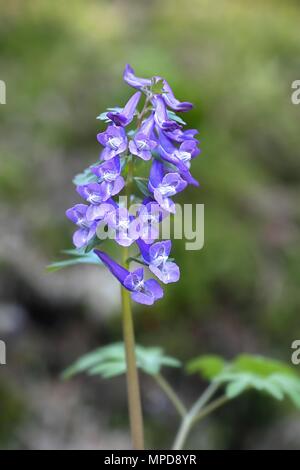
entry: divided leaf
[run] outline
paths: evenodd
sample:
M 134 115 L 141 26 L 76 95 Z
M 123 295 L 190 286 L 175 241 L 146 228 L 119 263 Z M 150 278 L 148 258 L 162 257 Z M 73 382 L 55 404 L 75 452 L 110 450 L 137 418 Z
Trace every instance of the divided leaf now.
M 81 357 L 63 373 L 63 377 L 67 379 L 77 374 L 84 372 L 90 375 L 99 375 L 105 379 L 124 374 L 126 370 L 125 351 L 123 343 L 116 343 L 98 349 Z M 177 359 L 164 355 L 163 350 L 157 347 L 145 348 L 141 346 L 136 346 L 136 355 L 138 367 L 146 373 L 150 375 L 157 375 L 163 366 L 174 367 L 180 367 L 180 363 Z
M 202 376 L 206 379 L 213 379 L 217 375 L 223 370 L 225 366 L 225 362 L 223 358 L 219 356 L 215 355 L 204 355 L 200 357 L 193 359 L 187 363 L 187 371 L 192 374 L 198 372 L 200 372 Z
M 51 263 L 51 264 L 46 267 L 47 271 L 54 272 L 67 267 L 72 266 L 79 264 L 102 264 L 102 263 L 98 256 L 92 251 L 86 253 L 80 250 L 73 249 L 75 250 L 64 250 L 63 253 L 70 255 L 67 259 Z
M 300 378 L 292 367 L 282 362 L 260 356 L 242 354 L 230 362 L 225 362 L 220 356 L 201 356 L 190 361 L 187 366 L 187 371 L 191 373 L 199 372 L 204 378 L 216 382 L 225 387 L 225 392 L 228 398 L 234 398 L 246 391 L 252 389 L 265 393 L 278 400 L 288 397 L 296 407 L 300 408 Z

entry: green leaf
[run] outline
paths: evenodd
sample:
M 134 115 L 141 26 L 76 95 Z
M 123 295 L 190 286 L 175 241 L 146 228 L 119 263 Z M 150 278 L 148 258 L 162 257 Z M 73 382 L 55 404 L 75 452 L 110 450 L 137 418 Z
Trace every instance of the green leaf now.
M 67 379 L 79 373 L 85 372 L 89 375 L 99 375 L 103 378 L 109 378 L 126 373 L 126 366 L 124 344 L 122 343 L 116 343 L 98 349 L 81 357 L 63 373 L 63 377 Z M 180 367 L 180 362 L 176 359 L 164 355 L 162 349 L 154 347 L 155 348 L 145 348 L 141 346 L 136 346 L 136 355 L 138 367 L 146 373 L 152 375 L 157 374 L 163 366 L 174 367 Z
M 77 186 L 79 186 L 91 183 L 97 182 L 98 178 L 97 177 L 94 173 L 93 174 L 90 167 L 86 169 L 81 173 L 76 175 L 73 179 L 73 183 Z
M 147 183 L 146 182 L 147 180 L 142 179 L 144 178 L 134 177 L 134 180 L 138 188 L 143 195 L 147 197 L 151 195 L 150 194 Z
M 163 90 L 164 86 L 164 80 L 162 79 L 153 79 L 152 86 L 151 84 L 150 91 L 154 94 L 161 94 L 165 92 Z
M 179 124 L 186 125 L 186 123 L 181 117 L 177 115 L 174 111 L 168 110 L 167 112 L 169 119 L 173 120 L 179 123 Z
M 187 370 L 192 373 L 198 372 L 204 377 L 217 383 L 224 387 L 226 396 L 231 399 L 236 397 L 248 390 L 252 389 L 270 396 L 275 399 L 280 400 L 286 397 L 289 398 L 296 407 L 300 408 L 300 377 L 291 366 L 282 362 L 256 355 L 250 355 L 244 354 L 237 357 L 230 362 L 226 362 L 218 356 L 201 356 L 190 361 L 187 366 Z
M 223 358 L 219 356 L 215 355 L 207 355 L 192 359 L 189 361 L 186 368 L 188 372 L 192 374 L 198 372 L 200 372 L 203 377 L 207 379 L 212 379 L 221 372 L 224 368 L 226 364 Z
M 48 272 L 54 272 L 67 267 L 72 266 L 79 264 L 102 264 L 101 260 L 98 257 L 95 253 L 91 251 L 87 253 L 81 251 L 75 250 L 64 250 L 62 253 L 69 254 L 70 258 L 52 263 L 46 267 Z
M 279 373 L 290 374 L 294 375 L 294 371 L 292 367 L 284 363 L 283 362 L 257 355 L 251 355 L 244 354 L 237 356 L 233 362 L 233 364 L 236 370 L 251 372 L 263 376 L 263 377 L 268 376 L 273 373 Z

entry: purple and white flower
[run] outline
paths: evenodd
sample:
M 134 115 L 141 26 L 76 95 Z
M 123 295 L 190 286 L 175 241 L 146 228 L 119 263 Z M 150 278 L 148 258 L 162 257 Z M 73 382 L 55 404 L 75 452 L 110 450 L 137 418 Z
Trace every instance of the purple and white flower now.
M 157 276 L 160 281 L 166 284 L 176 282 L 180 279 L 180 272 L 179 268 L 176 263 L 168 260 L 170 254 L 171 248 L 171 240 L 156 242 L 150 246 L 146 244 L 143 240 L 139 239 L 137 242 L 143 259 L 147 264 L 151 272 Z
M 140 237 L 145 243 L 150 244 L 154 242 L 159 236 L 159 224 L 167 215 L 166 211 L 164 211 L 156 201 L 150 198 L 146 198 L 143 202 L 140 207 L 137 215 L 140 222 Z
M 154 127 L 154 114 L 152 113 L 144 122 L 134 137 L 134 139 L 129 142 L 129 149 L 132 154 L 137 156 L 146 161 L 151 159 L 152 155 L 152 151 L 157 145 L 157 141 L 155 140 L 155 136 L 153 131 Z
M 89 243 L 96 233 L 97 224 L 95 221 L 91 221 L 87 220 L 86 214 L 87 212 L 88 206 L 84 204 L 78 204 L 71 208 L 66 211 L 66 215 L 72 222 L 76 224 L 79 228 L 73 235 L 73 242 L 76 248 L 81 248 Z
M 136 218 L 129 214 L 128 210 L 124 207 L 119 207 L 106 214 L 105 219 L 109 228 L 115 230 L 115 240 L 119 245 L 127 247 L 131 245 L 140 235 L 140 221 Z
M 182 178 L 178 172 L 174 172 L 166 173 L 164 167 L 163 163 L 158 161 L 159 160 L 154 160 L 151 168 L 148 189 L 149 187 L 149 191 L 153 193 L 154 198 L 162 208 L 168 212 L 175 213 L 176 208 L 174 203 L 171 198 L 171 197 L 185 189 L 187 182 Z
M 124 152 L 127 148 L 127 137 L 124 128 L 119 126 L 109 125 L 105 132 L 98 133 L 97 138 L 100 144 L 105 147 L 101 154 L 101 159 L 105 160 L 109 160 Z
M 136 110 L 137 106 L 141 96 L 141 92 L 137 92 L 131 97 L 123 109 L 118 112 L 109 112 L 107 113 L 107 117 L 114 122 L 117 126 L 121 126 L 124 127 L 131 123 L 134 117 Z
M 189 170 L 190 166 L 191 160 L 200 153 L 200 152 L 194 139 L 192 140 L 186 140 L 182 142 L 179 148 L 175 147 L 171 141 L 166 137 L 165 133 L 159 130 L 159 146 L 158 150 L 160 155 L 162 159 L 170 163 L 176 167 L 179 171 L 184 180 L 188 183 L 199 187 L 199 183 L 192 176 Z
M 153 97 L 152 101 L 155 109 L 154 118 L 155 122 L 160 129 L 168 131 L 173 131 L 180 128 L 181 126 L 175 121 L 170 119 L 168 115 L 166 105 L 162 95 L 158 95 L 154 97 Z
M 98 177 L 98 181 L 101 188 L 102 200 L 104 201 L 108 200 L 112 196 L 117 195 L 123 188 L 125 184 L 124 178 L 121 175 L 121 165 L 120 158 L 117 156 L 97 166 L 91 167 L 91 171 Z
M 143 268 L 139 268 L 132 272 L 121 266 L 117 263 L 105 253 L 99 250 L 93 250 L 96 254 L 115 277 L 117 278 L 124 288 L 131 292 L 131 296 L 132 300 L 145 305 L 152 305 L 157 300 L 161 299 L 163 296 L 163 290 L 159 283 L 153 279 L 144 280 L 144 272 Z

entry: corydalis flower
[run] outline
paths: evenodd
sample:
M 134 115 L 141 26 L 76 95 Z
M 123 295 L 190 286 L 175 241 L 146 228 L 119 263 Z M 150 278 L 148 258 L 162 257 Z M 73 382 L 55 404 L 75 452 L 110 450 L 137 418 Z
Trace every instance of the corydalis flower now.
M 72 222 L 76 224 L 79 228 L 73 235 L 73 242 L 76 248 L 81 248 L 89 243 L 89 242 L 94 236 L 96 232 L 97 224 L 93 221 L 88 221 L 86 215 L 88 206 L 84 204 L 78 204 L 71 208 L 66 211 L 66 215 Z
M 198 181 L 194 179 L 189 170 L 190 164 L 191 159 L 198 155 L 200 151 L 197 147 L 196 139 L 190 140 L 184 140 L 179 148 L 175 147 L 170 140 L 166 137 L 165 133 L 159 130 L 159 146 L 158 151 L 162 159 L 175 166 L 178 170 L 180 174 L 186 182 L 195 186 L 199 186 Z
M 198 133 L 199 132 L 195 129 L 189 129 L 185 130 L 179 129 L 175 129 L 175 130 L 170 132 L 166 131 L 165 134 L 168 138 L 176 142 L 181 143 L 187 140 L 192 140 L 196 143 L 200 142 L 195 137 Z
M 104 201 L 108 200 L 112 196 L 117 195 L 123 188 L 125 184 L 124 178 L 120 175 L 121 173 L 121 167 L 120 158 L 117 156 L 110 160 L 103 163 L 97 166 L 91 167 L 91 171 L 98 177 L 98 181 L 101 187 L 102 200 Z
M 141 96 L 141 92 L 137 92 L 131 97 L 123 109 L 118 112 L 111 112 L 107 113 L 107 117 L 113 121 L 117 126 L 122 126 L 124 127 L 131 123 L 133 119 L 136 109 L 137 106 Z
M 95 221 L 98 223 L 101 221 L 105 221 L 107 216 L 112 212 L 114 212 L 118 206 L 115 201 L 111 198 L 106 201 L 107 202 L 102 202 L 98 204 L 91 204 L 88 208 L 86 212 L 86 217 L 89 222 L 91 222 Z
M 136 302 L 147 305 L 152 305 L 157 300 L 163 297 L 163 290 L 157 281 L 153 279 L 144 280 L 144 271 L 142 267 L 132 272 L 121 266 L 105 253 L 99 250 L 93 250 L 96 254 L 110 271 L 115 276 L 125 289 L 131 292 L 131 298 Z
M 116 234 L 115 239 L 119 245 L 127 247 L 131 245 L 139 236 L 139 220 L 130 215 L 128 211 L 125 207 L 119 207 L 114 210 L 109 212 L 105 217 L 108 227 L 114 230 Z
M 180 279 L 180 272 L 179 268 L 176 263 L 168 260 L 170 254 L 171 248 L 171 240 L 156 242 L 150 246 L 139 239 L 137 243 L 140 249 L 143 259 L 148 265 L 151 272 L 157 276 L 159 280 L 166 284 L 176 282 Z
M 165 173 L 164 164 L 158 161 L 159 160 L 154 160 L 151 169 L 149 181 L 149 189 L 153 194 L 155 199 L 162 208 L 168 212 L 175 213 L 175 204 L 170 198 L 176 194 L 184 190 L 187 185 L 187 182 L 181 178 L 181 176 L 176 172 Z
M 156 201 L 149 197 L 144 200 L 139 209 L 137 214 L 140 222 L 140 237 L 145 243 L 149 244 L 153 243 L 155 239 L 159 238 L 159 224 L 167 214 L 160 206 Z
M 194 139 L 184 139 L 178 148 L 173 145 L 173 144 L 166 136 L 163 132 L 159 132 L 159 136 L 160 148 L 159 146 L 160 155 L 165 159 L 176 165 L 180 169 L 187 170 L 190 168 L 191 160 L 197 156 L 200 152 L 197 146 L 197 141 Z
M 152 155 L 152 150 L 158 145 L 153 132 L 154 124 L 154 117 L 153 112 L 149 117 L 149 118 L 145 120 L 143 124 L 137 133 L 134 137 L 134 139 L 129 142 L 129 149 L 132 154 L 137 156 L 146 161 L 151 159 Z
M 169 119 L 165 102 L 162 96 L 158 95 L 153 98 L 153 103 L 155 108 L 154 119 L 159 128 L 163 130 L 165 130 L 172 131 L 180 128 L 180 126 L 176 121 Z
M 125 151 L 127 148 L 127 137 L 124 129 L 121 127 L 113 125 L 109 125 L 105 132 L 99 133 L 97 136 L 97 140 L 105 147 L 101 154 L 101 159 L 108 160 L 113 158 Z

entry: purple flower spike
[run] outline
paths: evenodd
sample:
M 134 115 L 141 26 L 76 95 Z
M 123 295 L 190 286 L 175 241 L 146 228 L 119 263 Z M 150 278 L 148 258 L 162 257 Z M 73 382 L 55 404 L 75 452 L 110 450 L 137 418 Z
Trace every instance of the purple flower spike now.
M 163 297 L 163 290 L 157 281 L 150 279 L 145 281 L 143 268 L 140 268 L 132 272 L 129 271 L 118 264 L 104 252 L 95 249 L 94 251 L 104 264 L 126 289 L 130 291 L 132 300 L 145 305 L 152 305 L 157 300 Z
M 125 67 L 125 69 L 123 74 L 123 78 L 126 83 L 134 88 L 139 89 L 141 89 L 151 85 L 152 83 L 151 79 L 140 78 L 136 76 L 134 71 L 132 67 L 128 64 Z
M 171 242 L 170 240 L 159 242 L 157 242 L 150 246 L 145 243 L 140 239 L 137 242 L 144 260 L 148 265 L 151 272 L 157 276 L 159 280 L 166 284 L 176 282 L 180 279 L 180 272 L 179 268 L 176 263 L 167 260 L 169 256 L 171 249 Z
M 93 221 L 88 221 L 86 217 L 88 206 L 84 204 L 78 204 L 71 208 L 66 211 L 66 215 L 72 222 L 76 224 L 79 228 L 73 235 L 73 242 L 76 248 L 81 248 L 89 243 L 89 241 L 93 238 L 96 233 L 97 223 Z
M 91 171 L 99 178 L 99 182 L 101 187 L 102 200 L 104 201 L 108 200 L 112 196 L 117 195 L 123 188 L 125 184 L 124 177 L 120 176 L 121 170 L 120 158 L 117 156 L 108 161 L 105 162 L 95 167 L 91 167 Z
M 127 137 L 124 129 L 121 127 L 113 125 L 110 125 L 105 132 L 99 133 L 97 136 L 97 141 L 105 147 L 101 154 L 101 158 L 105 160 L 109 160 L 122 153 L 127 149 Z
M 77 225 L 77 229 L 72 238 L 77 249 L 89 245 L 97 239 L 112 238 L 119 246 L 128 247 L 136 242 L 140 250 L 137 261 L 146 265 L 153 274 L 164 284 L 177 282 L 180 276 L 180 270 L 176 263 L 170 260 L 171 240 L 160 241 L 160 224 L 163 219 L 177 210 L 172 198 L 189 184 L 200 185 L 190 174 L 191 161 L 200 153 L 196 136 L 198 132 L 194 129 L 184 130 L 185 124 L 174 112 L 185 112 L 193 107 L 192 103 L 179 101 L 175 96 L 169 84 L 164 78 L 157 76 L 146 78 L 136 76 L 132 67 L 127 63 L 123 76 L 125 82 L 136 90 L 123 107 L 109 108 L 110 112 L 100 114 L 99 119 L 108 122 L 106 130 L 97 134 L 97 140 L 102 146 L 99 163 L 87 169 L 75 180 L 84 183 L 77 186 L 77 191 L 89 204 L 77 204 L 66 212 L 67 217 Z M 143 267 L 130 271 L 119 264 L 102 251 L 93 250 L 126 290 L 130 291 L 132 299 L 144 305 L 151 305 L 157 300 L 163 297 L 163 289 L 156 279 L 145 279 Z M 128 182 L 129 187 L 126 192 L 130 202 L 136 200 L 129 183 L 134 179 L 140 192 L 147 195 L 142 203 L 128 208 L 114 200 Z M 144 161 L 151 161 L 151 168 L 148 182 L 145 188 L 144 178 L 132 174 L 135 169 L 133 155 Z M 137 112 L 142 93 L 147 97 L 142 113 Z M 104 229 L 105 237 L 101 237 Z M 134 214 L 129 211 L 134 210 Z
M 174 202 L 169 198 L 182 191 L 187 185 L 187 183 L 177 172 L 165 174 L 164 167 L 162 163 L 154 159 L 151 170 L 150 175 L 149 185 L 149 189 L 153 194 L 155 199 L 162 208 L 168 212 L 175 213 L 175 206 Z
M 161 95 L 157 95 L 152 99 L 155 109 L 154 119 L 159 128 L 163 130 L 169 131 L 173 131 L 181 127 L 176 121 L 172 120 L 170 120 L 168 116 L 165 102 Z
M 144 122 L 137 134 L 135 135 L 134 139 L 129 142 L 129 149 L 132 154 L 137 156 L 144 160 L 150 160 L 152 156 L 152 151 L 157 145 L 153 131 L 154 125 L 154 114 L 152 113 Z
M 129 100 L 123 109 L 119 112 L 114 112 L 116 113 L 111 112 L 107 113 L 107 117 L 113 121 L 117 126 L 121 126 L 124 127 L 131 123 L 133 119 L 136 109 L 137 106 L 141 96 L 141 92 L 136 92 Z

